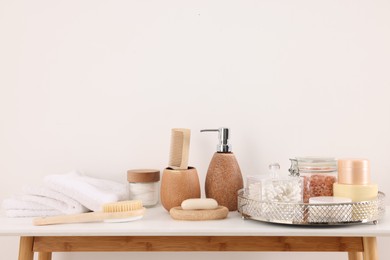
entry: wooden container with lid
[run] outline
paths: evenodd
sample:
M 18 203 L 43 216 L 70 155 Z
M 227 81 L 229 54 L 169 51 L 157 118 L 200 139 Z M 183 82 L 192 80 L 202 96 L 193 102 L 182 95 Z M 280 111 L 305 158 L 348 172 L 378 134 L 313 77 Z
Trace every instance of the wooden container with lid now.
M 159 200 L 159 189 L 160 171 L 153 169 L 136 169 L 132 170 L 127 170 L 127 178 L 129 183 L 129 187 L 130 199 L 135 200 L 142 200 L 144 207 L 151 207 L 157 204 Z

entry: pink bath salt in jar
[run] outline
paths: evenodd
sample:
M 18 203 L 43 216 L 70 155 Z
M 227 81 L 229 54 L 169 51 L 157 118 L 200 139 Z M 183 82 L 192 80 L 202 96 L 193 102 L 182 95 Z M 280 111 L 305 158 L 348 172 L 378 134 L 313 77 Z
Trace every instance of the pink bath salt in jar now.
M 291 163 L 291 166 L 289 170 L 291 175 L 297 176 L 301 176 L 303 179 L 303 202 L 308 204 L 311 197 L 328 196 L 333 196 L 333 185 L 337 180 L 337 159 L 330 157 L 295 157 L 294 159 L 290 159 Z

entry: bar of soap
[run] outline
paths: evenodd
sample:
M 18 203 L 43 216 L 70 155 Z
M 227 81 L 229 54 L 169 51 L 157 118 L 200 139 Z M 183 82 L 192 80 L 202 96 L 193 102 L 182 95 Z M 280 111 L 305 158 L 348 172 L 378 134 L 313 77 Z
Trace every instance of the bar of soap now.
M 335 196 L 346 197 L 351 198 L 353 202 L 367 201 L 376 199 L 378 194 L 378 187 L 376 184 L 360 185 L 351 185 L 336 183 L 334 183 L 333 190 Z M 373 216 L 377 215 L 378 208 L 374 208 L 370 206 L 370 204 L 364 205 L 366 204 L 361 204 L 360 206 L 353 209 L 352 216 L 352 221 L 360 221 L 369 218 Z
M 358 185 L 350 185 L 346 184 L 334 183 L 333 186 L 333 190 L 334 196 L 350 198 L 354 202 L 364 201 L 376 199 L 376 198 L 378 194 L 378 187 L 376 184 Z
M 200 199 L 196 198 L 197 199 L 190 199 L 184 200 L 181 204 L 181 208 L 184 210 L 207 210 L 214 209 L 218 208 L 218 203 L 216 200 L 209 198 L 204 199 Z
M 342 197 L 328 196 L 320 196 L 318 197 L 313 197 L 309 198 L 309 203 L 316 204 L 329 204 L 346 203 L 351 203 L 353 199 L 349 198 Z

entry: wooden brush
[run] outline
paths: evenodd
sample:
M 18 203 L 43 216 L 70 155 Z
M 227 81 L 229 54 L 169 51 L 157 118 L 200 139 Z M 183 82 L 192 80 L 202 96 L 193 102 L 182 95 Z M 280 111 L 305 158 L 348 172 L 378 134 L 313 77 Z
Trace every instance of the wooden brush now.
M 70 215 L 66 215 L 47 217 L 41 217 L 33 219 L 33 225 L 39 226 L 46 225 L 59 224 L 74 223 L 97 222 L 126 222 L 140 219 L 144 216 L 145 209 L 142 204 L 142 201 L 136 200 L 130 200 L 128 201 L 123 201 L 111 203 L 103 204 L 103 212 L 94 212 L 78 214 Z
M 189 146 L 190 144 L 190 129 L 178 128 L 176 128 L 171 130 L 171 143 L 170 152 L 169 163 L 168 167 L 175 170 L 184 170 L 188 169 Z

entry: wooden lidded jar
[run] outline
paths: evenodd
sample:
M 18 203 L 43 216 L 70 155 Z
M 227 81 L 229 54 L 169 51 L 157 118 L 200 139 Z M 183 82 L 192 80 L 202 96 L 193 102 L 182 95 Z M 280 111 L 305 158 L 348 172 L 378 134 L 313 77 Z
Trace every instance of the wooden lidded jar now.
M 159 189 L 160 171 L 153 169 L 134 169 L 127 171 L 127 178 L 129 183 L 129 187 L 130 199 L 135 200 L 141 200 L 144 207 L 150 207 L 154 206 L 158 203 L 159 199 Z

